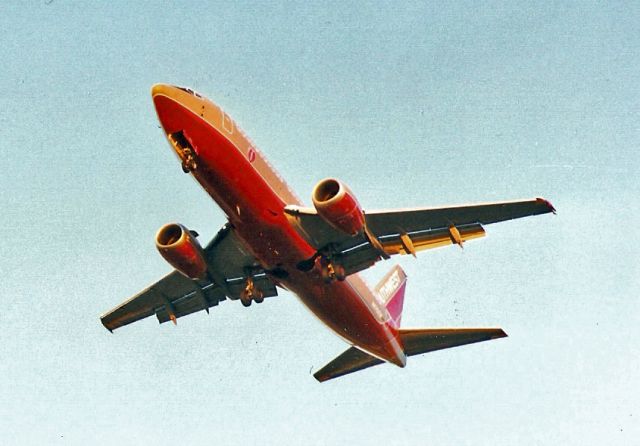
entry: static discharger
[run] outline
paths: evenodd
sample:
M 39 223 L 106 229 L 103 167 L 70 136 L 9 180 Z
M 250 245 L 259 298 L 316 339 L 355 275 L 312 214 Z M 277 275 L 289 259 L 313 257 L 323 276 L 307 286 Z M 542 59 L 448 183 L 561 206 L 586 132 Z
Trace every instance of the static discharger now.
M 459 245 L 462 249 L 463 247 L 463 239 L 459 231 L 455 226 L 456 225 L 451 225 L 449 228 L 450 237 L 454 243 Z

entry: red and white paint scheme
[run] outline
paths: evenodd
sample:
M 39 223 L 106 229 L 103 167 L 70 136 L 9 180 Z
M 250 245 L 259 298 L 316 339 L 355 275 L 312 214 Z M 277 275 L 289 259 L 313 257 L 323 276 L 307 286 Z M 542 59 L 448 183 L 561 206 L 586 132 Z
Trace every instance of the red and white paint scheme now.
M 334 332 L 351 346 L 314 375 L 320 382 L 385 362 L 405 367 L 407 356 L 507 336 L 500 328 L 405 329 L 400 326 L 407 277 L 399 266 L 395 266 L 372 291 L 357 273 L 397 253 L 415 255 L 419 251 L 463 242 L 484 235 L 484 224 L 555 211 L 550 203 L 542 198 L 504 202 L 434 208 L 374 211 L 364 211 L 349 188 L 341 181 L 331 178 L 320 181 L 312 192 L 313 208 L 305 207 L 250 140 L 221 108 L 190 89 L 159 84 L 152 87 L 152 96 L 159 120 L 170 145 L 180 159 L 183 171 L 192 175 L 226 214 L 228 222 L 204 248 L 197 242 L 197 234 L 176 222 L 163 226 L 155 237 L 158 250 L 176 270 L 101 317 L 102 324 L 110 331 L 154 314 L 160 322 L 172 321 L 189 314 L 212 307 L 225 300 L 238 300 L 246 307 L 277 294 L 277 288 L 288 289 Z

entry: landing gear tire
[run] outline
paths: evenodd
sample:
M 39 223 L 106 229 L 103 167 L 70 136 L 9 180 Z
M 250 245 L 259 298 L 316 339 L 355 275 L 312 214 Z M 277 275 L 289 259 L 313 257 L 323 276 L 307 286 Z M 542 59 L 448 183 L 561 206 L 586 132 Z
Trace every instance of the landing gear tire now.
M 345 270 L 343 266 L 339 264 L 335 264 L 331 261 L 321 256 L 318 261 L 322 279 L 323 279 L 324 283 L 328 284 L 335 280 L 342 281 L 346 280 L 346 275 Z
M 252 278 L 248 278 L 247 283 L 244 290 L 240 293 L 240 299 L 244 307 L 249 307 L 251 304 L 254 300 L 257 304 L 264 302 L 264 295 L 263 291 L 255 287 L 254 283 Z
M 321 267 L 321 275 L 323 280 L 325 284 L 330 284 L 333 280 L 333 276 L 332 272 L 329 267 L 329 265 L 324 265 L 324 263 Z
M 197 168 L 197 164 L 192 154 L 188 152 L 182 162 L 182 168 L 183 172 L 188 173 L 195 170 Z
M 335 278 L 339 281 L 343 281 L 346 279 L 346 275 L 344 267 L 341 265 L 336 265 L 335 267 L 334 265 L 334 270 Z
M 247 307 L 251 306 L 253 296 L 252 293 L 246 290 L 243 290 L 240 295 L 240 300 L 243 306 Z

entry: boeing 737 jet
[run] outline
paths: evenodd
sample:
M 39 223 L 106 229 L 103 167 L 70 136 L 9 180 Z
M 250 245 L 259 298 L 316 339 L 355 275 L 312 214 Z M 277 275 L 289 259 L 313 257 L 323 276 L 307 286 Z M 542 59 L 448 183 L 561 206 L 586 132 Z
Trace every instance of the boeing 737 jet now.
M 500 328 L 401 328 L 401 321 L 406 281 L 405 272 L 395 265 L 372 290 L 357 273 L 396 254 L 416 254 L 420 251 L 465 242 L 485 235 L 484 226 L 492 223 L 556 211 L 548 201 L 543 198 L 447 207 L 364 211 L 351 191 L 342 181 L 332 178 L 323 179 L 313 188 L 312 207 L 305 207 L 249 139 L 221 108 L 190 89 L 160 84 L 152 87 L 152 96 L 159 120 L 170 145 L 180 159 L 183 171 L 192 175 L 226 214 L 228 221 L 211 241 L 203 247 L 199 242 L 197 233 L 178 223 L 170 223 L 160 228 L 155 239 L 157 250 L 175 270 L 101 317 L 102 324 L 110 331 L 152 315 L 162 323 L 213 307 L 226 300 L 239 301 L 246 307 L 277 295 L 279 288 L 291 291 L 326 325 L 349 344 L 349 348 L 314 374 L 317 380 L 324 381 L 386 362 L 405 367 L 408 356 L 507 336 Z

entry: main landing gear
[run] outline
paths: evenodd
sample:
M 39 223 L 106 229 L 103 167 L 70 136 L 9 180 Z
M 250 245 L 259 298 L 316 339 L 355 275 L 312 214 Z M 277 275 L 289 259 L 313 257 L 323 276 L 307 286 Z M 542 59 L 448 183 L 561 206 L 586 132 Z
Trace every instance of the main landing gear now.
M 298 271 L 309 272 L 315 269 L 319 271 L 324 282 L 326 283 L 330 283 L 335 280 L 344 281 L 347 275 L 344 266 L 338 261 L 336 261 L 336 257 L 329 254 L 325 251 L 318 251 L 310 258 L 302 261 L 297 264 Z
M 248 277 L 246 283 L 245 287 L 240 295 L 240 301 L 244 307 L 249 307 L 254 300 L 258 304 L 264 302 L 264 293 L 260 289 L 256 288 L 252 277 Z
M 317 266 L 320 270 L 323 281 L 328 284 L 335 280 L 342 281 L 346 280 L 346 275 L 344 267 L 340 264 L 334 262 L 328 258 L 324 256 L 318 256 L 315 262 Z

